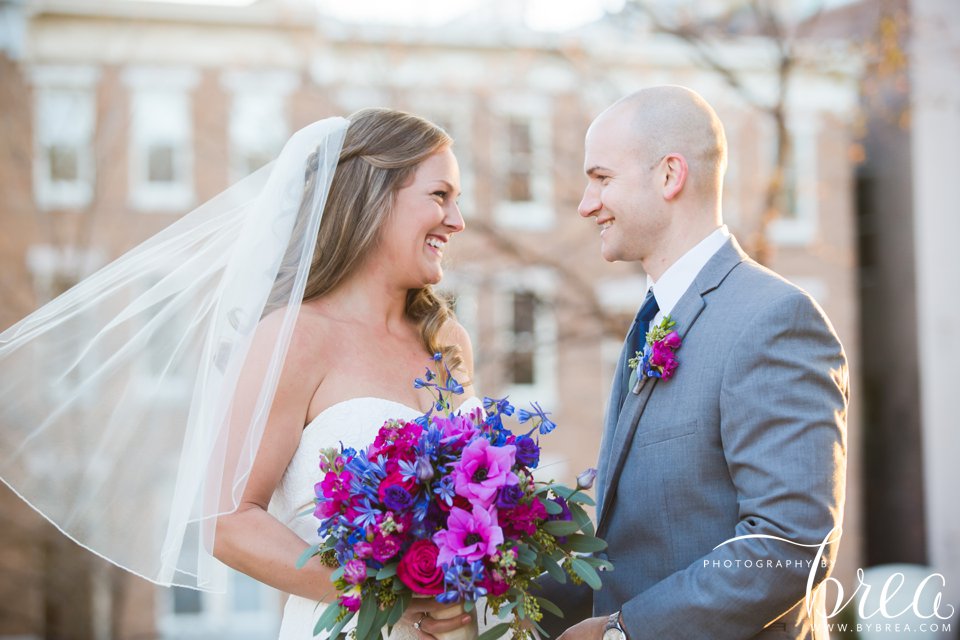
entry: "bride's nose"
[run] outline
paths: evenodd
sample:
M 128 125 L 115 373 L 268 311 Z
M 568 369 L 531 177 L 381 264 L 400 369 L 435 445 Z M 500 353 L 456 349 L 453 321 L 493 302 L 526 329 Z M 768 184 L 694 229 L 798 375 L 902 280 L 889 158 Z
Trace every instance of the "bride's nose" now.
M 457 233 L 465 229 L 465 220 L 460 209 L 458 204 L 454 203 L 448 208 L 447 213 L 443 221 L 444 224 L 451 233 Z

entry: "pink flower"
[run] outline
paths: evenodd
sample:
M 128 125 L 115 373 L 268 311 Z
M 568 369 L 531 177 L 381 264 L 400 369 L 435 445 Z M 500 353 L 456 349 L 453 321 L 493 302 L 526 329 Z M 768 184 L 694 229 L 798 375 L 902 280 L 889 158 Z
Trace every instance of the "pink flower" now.
M 473 420 L 468 416 L 457 415 L 450 417 L 437 416 L 433 418 L 433 423 L 441 432 L 444 438 L 450 438 L 458 440 L 462 443 L 470 442 L 479 432 Z
M 679 364 L 671 348 L 666 345 L 666 339 L 663 341 L 656 341 L 651 347 L 650 366 L 660 369 L 662 379 L 666 380 L 671 377 Z
M 437 565 L 437 560 L 439 553 L 437 546 L 429 540 L 416 540 L 401 559 L 397 568 L 397 575 L 400 581 L 411 589 L 414 593 L 424 595 L 437 595 L 443 592 L 444 583 L 443 572 Z
M 514 445 L 494 446 L 484 438 L 478 438 L 463 450 L 461 459 L 453 468 L 454 487 L 457 494 L 485 507 L 491 506 L 499 489 L 504 486 L 517 484 L 519 480 L 511 470 L 515 462 L 516 447 Z
M 398 540 L 392 536 L 383 536 L 377 533 L 372 544 L 372 551 L 373 559 L 379 562 L 386 562 L 395 556 L 399 551 L 401 546 Z
M 353 550 L 357 558 L 364 559 L 373 558 L 373 547 L 370 543 L 361 541 L 353 545 Z
M 677 331 L 672 331 L 666 335 L 661 342 L 667 347 L 672 350 L 678 349 L 681 345 L 681 339 Z
M 344 566 L 344 578 L 349 584 L 360 585 L 366 578 L 366 565 L 362 560 L 356 559 L 351 559 Z
M 450 563 L 454 557 L 460 556 L 470 562 L 481 560 L 484 556 L 493 555 L 504 540 L 503 532 L 497 521 L 496 510 L 475 505 L 471 513 L 456 507 L 452 508 L 447 520 L 447 529 L 434 533 L 433 540 L 439 549 L 437 564 L 442 566 Z
M 349 611 L 354 612 L 359 611 L 361 604 L 361 597 L 362 593 L 360 585 L 353 585 L 343 592 L 340 598 L 340 604 Z
M 326 518 L 340 513 L 342 506 L 350 500 L 350 486 L 353 476 L 349 471 L 342 471 L 341 473 L 327 472 L 321 482 L 315 485 L 315 493 L 320 500 L 315 509 L 314 515 L 319 518 Z
M 512 509 L 501 512 L 504 532 L 511 537 L 532 536 L 536 531 L 538 523 L 547 519 L 548 515 L 539 498 L 534 497 L 529 503 L 521 503 Z
M 480 585 L 487 589 L 487 594 L 494 597 L 502 595 L 509 590 L 509 586 L 502 572 L 498 568 L 491 571 L 487 571 L 485 576 Z

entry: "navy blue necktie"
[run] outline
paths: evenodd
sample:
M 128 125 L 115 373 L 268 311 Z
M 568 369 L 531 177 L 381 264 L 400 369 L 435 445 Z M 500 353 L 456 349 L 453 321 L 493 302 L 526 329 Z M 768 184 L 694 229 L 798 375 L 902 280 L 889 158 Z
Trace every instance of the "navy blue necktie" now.
M 646 335 L 650 327 L 650 323 L 659 311 L 659 306 L 651 288 L 648 292 L 637 314 L 627 338 L 628 349 L 627 360 L 635 357 L 637 351 L 642 352 L 645 346 L 646 340 Z M 629 381 L 632 370 L 627 363 L 624 380 Z

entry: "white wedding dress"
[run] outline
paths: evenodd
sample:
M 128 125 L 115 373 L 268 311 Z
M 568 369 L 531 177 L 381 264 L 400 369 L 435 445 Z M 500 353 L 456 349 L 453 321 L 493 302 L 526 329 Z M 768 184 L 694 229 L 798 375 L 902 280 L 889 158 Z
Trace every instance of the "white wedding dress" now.
M 314 502 L 314 485 L 323 478 L 319 465 L 319 451 L 324 448 L 344 446 L 360 450 L 372 444 L 380 427 L 389 419 L 413 420 L 423 413 L 396 401 L 372 397 L 358 397 L 334 404 L 319 414 L 304 429 L 299 445 L 271 499 L 269 511 L 311 545 L 318 542 L 318 522 L 312 514 L 297 516 Z M 302 597 L 290 596 L 285 607 L 279 636 L 280 640 L 313 640 L 313 629 L 325 605 Z M 417 632 L 400 622 L 394 629 L 389 640 L 417 640 Z M 478 398 L 473 397 L 466 400 L 459 409 L 469 411 L 483 405 Z

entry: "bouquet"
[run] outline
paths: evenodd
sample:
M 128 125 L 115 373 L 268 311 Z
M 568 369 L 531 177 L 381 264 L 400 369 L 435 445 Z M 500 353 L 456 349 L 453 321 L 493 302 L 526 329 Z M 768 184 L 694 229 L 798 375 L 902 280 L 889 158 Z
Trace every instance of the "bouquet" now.
M 534 481 L 533 472 L 540 459 L 539 436 L 552 432 L 556 426 L 537 402 L 528 410 L 517 410 L 505 399 L 484 398 L 483 407 L 465 413 L 453 412 L 450 397 L 464 391 L 437 353 L 436 368 L 414 382 L 417 387 L 429 389 L 436 399 L 430 411 L 414 421 L 388 420 L 366 450 L 327 450 L 321 454 L 322 481 L 316 485 L 315 517 L 320 520 L 319 533 L 322 542 L 309 548 L 300 559 L 299 566 L 315 555 L 335 570 L 332 578 L 339 598 L 322 613 L 313 631 L 336 639 L 350 620 L 357 616 L 356 640 L 378 640 L 384 626 L 390 631 L 414 597 L 431 597 L 442 603 L 460 603 L 466 612 L 475 612 L 477 598 L 486 596 L 488 608 L 502 619 L 513 618 L 488 630 L 479 640 L 498 638 L 512 628 L 515 639 L 530 638 L 529 625 L 539 628 L 543 609 L 562 617 L 557 606 L 534 593 L 536 578 L 545 572 L 561 583 L 569 579 L 600 589 L 599 570 L 612 568 L 608 562 L 588 554 L 605 549 L 582 505 L 595 504 L 582 490 L 592 487 L 595 470 L 580 475 L 576 488 Z M 517 435 L 507 428 L 505 420 L 514 415 L 526 431 Z

